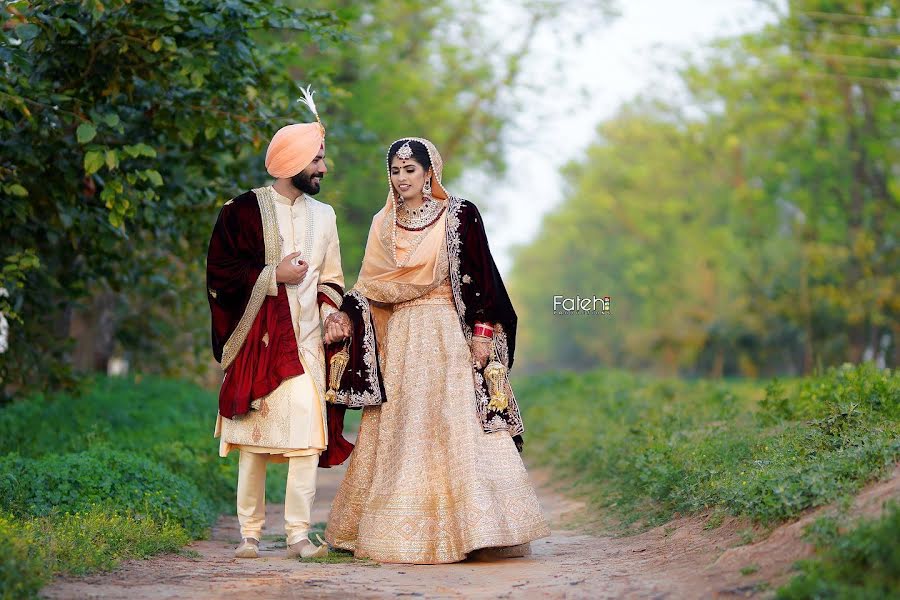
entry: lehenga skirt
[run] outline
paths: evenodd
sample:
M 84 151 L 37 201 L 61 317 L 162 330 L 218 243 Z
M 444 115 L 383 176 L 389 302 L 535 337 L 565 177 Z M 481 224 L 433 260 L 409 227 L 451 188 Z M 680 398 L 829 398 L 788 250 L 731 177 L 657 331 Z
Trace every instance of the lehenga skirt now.
M 324 537 L 332 546 L 353 551 L 356 557 L 391 563 L 435 564 L 461 561 L 475 549 L 517 546 L 548 535 L 549 530 L 523 463 L 508 432 L 484 433 L 476 415 L 471 356 L 452 302 L 410 302 L 396 308 L 388 324 L 386 336 L 386 359 L 383 369 L 387 401 L 384 405 L 364 409 L 357 441 L 346 475 L 334 501 Z

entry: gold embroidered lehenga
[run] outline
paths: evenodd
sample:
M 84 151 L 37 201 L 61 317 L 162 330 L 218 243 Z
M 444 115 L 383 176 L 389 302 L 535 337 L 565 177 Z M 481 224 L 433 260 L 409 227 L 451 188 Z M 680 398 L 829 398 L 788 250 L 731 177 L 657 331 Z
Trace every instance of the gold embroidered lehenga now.
M 358 284 L 345 298 L 342 307 L 354 324 L 351 359 L 337 395 L 339 402 L 364 410 L 355 449 L 332 508 L 325 536 L 331 545 L 380 562 L 429 564 L 461 561 L 475 549 L 523 546 L 550 533 L 516 446 L 523 429 L 515 397 L 505 380 L 510 405 L 501 411 L 490 410 L 483 373 L 474 367 L 469 342 L 475 317 L 498 324 L 497 354 L 508 366 L 514 341 L 515 317 L 495 270 L 477 210 L 471 203 L 448 195 L 440 185 L 440 157 L 429 141 L 421 140 L 428 147 L 434 169 L 433 192 L 444 204 L 440 217 L 424 231 L 391 230 L 393 215 L 385 209 L 374 219 Z

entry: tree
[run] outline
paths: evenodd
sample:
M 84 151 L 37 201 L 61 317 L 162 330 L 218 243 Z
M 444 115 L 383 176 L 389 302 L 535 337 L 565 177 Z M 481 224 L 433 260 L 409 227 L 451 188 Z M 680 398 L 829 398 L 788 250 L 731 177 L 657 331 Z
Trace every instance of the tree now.
M 316 5 L 334 12 L 347 22 L 355 41 L 352 45 L 328 45 L 308 54 L 300 64 L 312 68 L 311 78 L 324 87 L 323 105 L 327 114 L 329 160 L 334 166 L 323 197 L 337 209 L 345 270 L 349 284 L 355 280 L 372 216 L 384 205 L 387 188 L 385 153 L 391 141 L 411 134 L 432 139 L 445 160 L 444 181 L 450 182 L 467 170 L 485 170 L 499 174 L 505 170 L 505 135 L 518 108 L 515 99 L 524 86 L 521 77 L 521 64 L 535 52 L 532 44 L 536 31 L 556 26 L 570 16 L 566 13 L 578 8 L 577 23 L 568 27 L 569 36 L 599 25 L 614 17 L 612 0 L 582 0 L 576 3 L 557 0 L 532 0 L 521 4 L 522 29 L 506 29 L 500 35 L 486 18 L 486 3 L 472 0 L 378 0 L 362 3 L 340 0 L 324 0 Z M 488 205 L 488 196 L 471 200 Z
M 10 351 L 0 356 L 0 382 L 8 393 L 27 386 L 51 388 L 70 380 L 72 368 L 103 369 L 112 350 L 127 353 L 139 370 L 183 376 L 204 372 L 209 365 L 208 314 L 202 280 L 206 245 L 217 210 L 229 197 L 268 181 L 260 158 L 271 135 L 279 126 L 309 118 L 295 103 L 296 83 L 313 84 L 325 123 L 331 173 L 320 197 L 337 208 L 347 280 L 353 282 L 371 217 L 384 200 L 383 152 L 387 143 L 402 135 L 425 134 L 436 142 L 448 160 L 447 180 L 469 167 L 503 168 L 503 132 L 512 117 L 520 63 L 531 51 L 529 32 L 558 20 L 567 4 L 558 0 L 533 0 L 524 4 L 528 23 L 519 43 L 508 48 L 479 21 L 481 3 L 465 0 L 354 3 L 334 0 L 293 8 L 259 0 L 116 0 L 81 2 L 7 2 L 0 53 L 6 76 L 0 88 L 0 175 L 2 235 L 14 242 L 2 250 L 7 266 L 0 284 L 12 292 L 0 301 L 0 310 L 13 318 Z M 603 20 L 609 16 L 609 0 L 585 0 L 579 4 Z
M 2 282 L 10 297 L 0 297 L 0 310 L 11 319 L 9 351 L 0 356 L 0 382 L 7 394 L 21 387 L 54 387 L 70 380 L 72 316 L 82 301 L 109 293 L 114 302 L 128 296 L 145 298 L 131 335 L 146 346 L 163 341 L 166 321 L 153 318 L 171 310 L 190 317 L 202 298 L 202 251 L 218 206 L 232 193 L 235 183 L 251 180 L 273 119 L 294 112 L 295 85 L 283 61 L 298 51 L 296 44 L 343 38 L 339 21 L 329 12 L 285 8 L 258 0 L 93 1 L 87 2 L 6 2 L 0 44 L 4 75 L 0 88 L 0 235 L 4 240 Z M 276 48 L 256 43 L 259 36 L 271 31 L 290 31 L 296 41 Z
M 807 372 L 819 366 L 873 359 L 880 364 L 897 364 L 900 335 L 900 284 L 896 275 L 900 259 L 897 184 L 898 105 L 895 100 L 900 62 L 894 58 L 891 38 L 898 30 L 896 7 L 887 2 L 833 2 L 798 0 L 790 2 L 772 25 L 754 33 L 716 42 L 709 60 L 685 65 L 682 74 L 692 109 L 690 115 L 662 98 L 636 101 L 598 129 L 598 138 L 585 159 L 567 167 L 572 189 L 563 205 L 547 218 L 538 239 L 518 254 L 511 288 L 523 301 L 522 361 L 534 367 L 587 367 L 598 363 L 711 376 Z M 550 313 L 547 288 L 570 294 L 610 294 L 614 313 L 610 318 L 560 317 Z

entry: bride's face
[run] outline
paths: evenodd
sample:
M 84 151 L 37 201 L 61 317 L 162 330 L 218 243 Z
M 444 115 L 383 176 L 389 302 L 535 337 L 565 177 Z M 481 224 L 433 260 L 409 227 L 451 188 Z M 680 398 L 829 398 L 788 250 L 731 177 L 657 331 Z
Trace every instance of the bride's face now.
M 395 192 L 405 201 L 414 201 L 422 197 L 422 192 L 428 173 L 416 160 L 412 159 L 405 160 L 396 156 L 391 160 L 390 175 L 391 183 Z

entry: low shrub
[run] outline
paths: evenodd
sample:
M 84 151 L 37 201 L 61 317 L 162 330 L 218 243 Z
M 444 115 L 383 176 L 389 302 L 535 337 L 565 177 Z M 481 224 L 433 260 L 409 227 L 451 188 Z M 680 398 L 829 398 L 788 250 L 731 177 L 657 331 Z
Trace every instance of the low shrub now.
M 113 568 L 120 560 L 174 551 L 196 537 L 202 537 L 221 511 L 233 510 L 237 455 L 222 460 L 218 455 L 218 440 L 212 438 L 216 407 L 216 394 L 187 383 L 151 378 L 97 378 L 79 397 L 64 394 L 29 398 L 0 408 L 0 515 L 0 534 L 6 545 L 0 556 L 0 598 L 33 597 L 48 578 L 57 573 L 81 574 Z M 285 467 L 275 466 L 267 484 L 272 501 L 283 498 Z
M 0 555 L 0 600 L 13 600 L 35 596 L 46 581 L 48 576 L 40 546 L 33 542 L 29 526 L 7 515 L 0 514 L 0 540 L 3 540 L 3 551 Z
M 200 537 L 218 513 L 215 504 L 191 482 L 146 457 L 101 447 L 82 452 L 59 455 L 47 455 L 37 459 L 21 457 L 15 454 L 0 458 L 0 509 L 21 516 L 44 516 L 69 512 L 76 513 L 101 505 L 116 509 L 127 509 L 137 514 L 177 522 L 191 535 Z
M 886 472 L 900 457 L 900 375 L 864 365 L 834 369 L 821 376 L 769 385 L 765 390 L 756 382 L 662 380 L 609 370 L 582 374 L 561 373 L 527 378 L 517 385 L 517 397 L 524 408 L 526 425 L 526 455 L 574 482 L 596 506 L 621 517 L 626 524 L 641 520 L 645 526 L 664 522 L 677 513 L 686 514 L 715 508 L 763 523 L 778 522 L 851 493 Z
M 166 552 L 175 552 L 194 538 L 182 526 L 174 521 L 128 511 L 121 512 L 108 506 L 94 506 L 78 513 L 55 514 L 49 517 L 32 519 L 26 522 L 31 531 L 31 539 L 43 549 L 42 554 L 48 571 L 55 573 L 82 574 L 113 569 L 121 560 L 147 557 Z
M 880 518 L 864 520 L 845 532 L 832 518 L 817 522 L 810 532 L 810 536 L 816 548 L 817 557 L 797 564 L 801 573 L 778 591 L 777 597 L 784 600 L 802 600 L 824 598 L 882 599 L 900 597 L 900 503 L 895 501 Z

